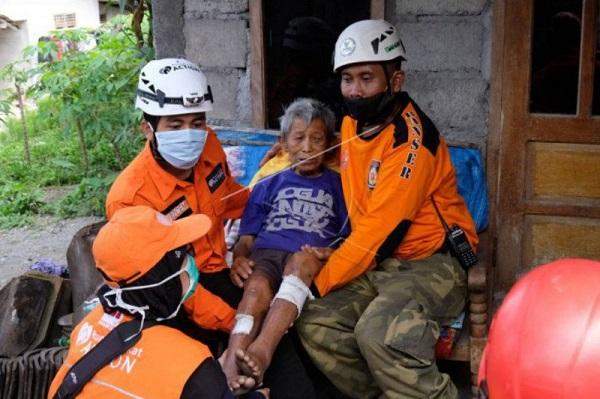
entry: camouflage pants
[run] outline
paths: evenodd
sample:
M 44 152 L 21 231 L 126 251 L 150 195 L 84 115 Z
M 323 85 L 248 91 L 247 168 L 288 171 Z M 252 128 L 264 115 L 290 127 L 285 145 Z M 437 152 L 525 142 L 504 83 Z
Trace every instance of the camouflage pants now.
M 303 344 L 314 362 L 339 390 L 352 398 L 457 398 L 457 390 L 448 375 L 438 372 L 434 356 L 434 346 L 439 336 L 439 326 L 450 322 L 464 309 L 466 294 L 466 275 L 456 260 L 448 255 L 436 254 L 426 259 L 417 261 L 403 261 L 396 259 L 387 259 L 374 269 L 345 286 L 321 298 L 311 301 L 306 305 L 296 326 Z

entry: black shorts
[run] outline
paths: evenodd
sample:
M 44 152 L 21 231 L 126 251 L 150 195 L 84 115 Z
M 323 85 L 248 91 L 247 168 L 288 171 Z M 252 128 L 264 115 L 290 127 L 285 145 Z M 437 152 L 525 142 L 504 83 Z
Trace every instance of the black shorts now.
M 274 292 L 278 289 L 281 283 L 284 269 L 289 259 L 293 253 L 287 251 L 272 249 L 264 249 L 253 249 L 249 259 L 255 262 L 254 271 L 261 273 L 267 277 Z

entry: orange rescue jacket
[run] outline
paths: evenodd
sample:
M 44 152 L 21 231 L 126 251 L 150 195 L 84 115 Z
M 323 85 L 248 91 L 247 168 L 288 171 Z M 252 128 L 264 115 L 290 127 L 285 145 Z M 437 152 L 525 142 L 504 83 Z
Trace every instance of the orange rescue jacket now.
M 206 346 L 175 329 L 161 325 L 157 325 L 143 330 L 142 337 L 133 347 L 113 360 L 96 374 L 85 386 L 77 397 L 84 398 L 114 398 L 119 397 L 128 398 L 179 398 L 187 381 L 197 368 L 208 358 L 212 357 L 209 350 Z M 53 380 L 47 398 L 52 398 L 64 379 L 67 372 L 76 362 L 99 342 L 114 328 L 132 317 L 118 313 L 112 315 L 104 312 L 101 306 L 98 306 L 80 322 L 71 335 L 71 345 L 66 359 Z
M 207 128 L 208 134 L 204 150 L 193 171 L 193 183 L 180 180 L 161 168 L 154 158 L 148 143 L 143 150 L 119 175 L 110 189 L 106 203 L 106 212 L 109 219 L 120 208 L 136 205 L 146 205 L 170 216 L 174 219 L 194 213 L 203 213 L 212 218 L 213 226 L 208 234 L 193 242 L 196 263 L 201 272 L 217 272 L 227 267 L 225 256 L 227 251 L 223 227 L 225 219 L 237 219 L 241 217 L 249 195 L 248 190 L 237 183 L 230 174 L 225 154 L 217 137 L 211 129 Z
M 342 146 L 340 156 L 340 167 L 344 196 L 352 227 L 351 234 L 333 254 L 315 279 L 315 283 L 321 295 L 346 284 L 367 271 L 377 263 L 390 256 L 408 260 L 422 259 L 430 256 L 443 246 L 445 235 L 441 222 L 431 202 L 432 195 L 447 225 L 457 224 L 465 231 L 472 246 L 476 247 L 478 240 L 474 224 L 462 197 L 458 194 L 455 173 L 446 143 L 430 120 L 412 101 L 406 93 L 402 93 L 403 108 L 394 121 L 373 137 L 363 138 L 357 134 L 357 121 L 347 116 L 343 120 L 341 131 Z
M 147 205 L 175 219 L 193 214 L 202 213 L 211 217 L 212 227 L 208 234 L 193 242 L 196 263 L 201 272 L 215 272 L 226 268 L 225 257 L 227 250 L 224 238 L 224 219 L 230 218 L 235 219 L 240 218 L 248 198 L 249 192 L 231 177 L 227 164 L 225 154 L 214 132 L 209 127 L 205 147 L 199 160 L 194 168 L 193 183 L 180 180 L 161 168 L 154 158 L 148 143 L 140 154 L 119 175 L 110 189 L 106 203 L 107 218 L 110 218 L 120 208 L 137 205 Z M 219 297 L 198 285 L 196 292 L 183 306 L 198 326 L 210 329 L 218 329 L 229 332 L 234 324 L 235 311 Z

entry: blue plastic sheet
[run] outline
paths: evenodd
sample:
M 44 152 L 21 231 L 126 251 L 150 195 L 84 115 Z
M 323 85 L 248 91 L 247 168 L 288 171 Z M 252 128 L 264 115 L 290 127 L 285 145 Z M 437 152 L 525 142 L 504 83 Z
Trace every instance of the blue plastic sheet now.
M 488 216 L 489 204 L 485 174 L 482 163 L 479 149 L 449 146 L 451 159 L 456 171 L 458 190 L 461 195 L 464 199 L 471 214 L 476 224 L 477 231 L 479 232 L 487 228 L 489 221 Z
M 217 129 L 216 133 L 227 155 L 228 164 L 233 177 L 242 185 L 247 186 L 256 172 L 258 171 L 260 161 L 268 150 L 277 140 L 277 135 L 266 133 L 259 133 L 242 131 Z

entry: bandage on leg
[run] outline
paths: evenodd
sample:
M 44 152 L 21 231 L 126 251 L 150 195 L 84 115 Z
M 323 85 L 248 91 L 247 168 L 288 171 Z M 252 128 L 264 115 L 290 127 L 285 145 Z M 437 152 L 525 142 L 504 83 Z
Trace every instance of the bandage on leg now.
M 236 314 L 235 318 L 236 322 L 230 334 L 241 334 L 248 335 L 251 333 L 254 323 L 254 316 L 247 314 Z
M 296 306 L 298 311 L 297 317 L 299 316 L 305 302 L 310 293 L 309 287 L 298 277 L 289 273 L 288 275 L 284 276 L 279 289 L 273 300 L 280 299 L 290 302 Z

